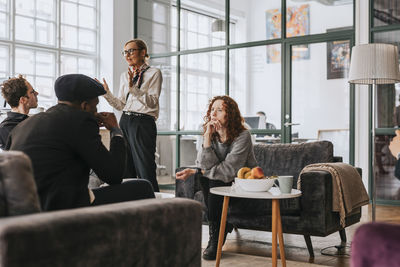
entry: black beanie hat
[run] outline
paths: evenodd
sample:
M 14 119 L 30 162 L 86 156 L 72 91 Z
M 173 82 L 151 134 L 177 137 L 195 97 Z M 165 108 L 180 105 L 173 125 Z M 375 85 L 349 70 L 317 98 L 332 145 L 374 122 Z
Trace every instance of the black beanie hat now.
M 86 101 L 105 94 L 106 92 L 101 84 L 95 80 L 85 75 L 81 74 L 68 74 L 59 77 L 55 82 L 55 92 L 58 100 L 63 101 L 68 101 L 72 102 L 77 101 Z

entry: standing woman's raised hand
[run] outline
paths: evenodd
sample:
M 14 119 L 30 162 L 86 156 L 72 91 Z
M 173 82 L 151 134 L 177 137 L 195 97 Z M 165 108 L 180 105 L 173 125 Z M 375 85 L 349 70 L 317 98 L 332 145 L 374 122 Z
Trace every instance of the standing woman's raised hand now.
M 104 90 L 108 93 L 109 91 L 110 93 L 110 90 L 107 83 L 105 79 L 103 77 L 103 83 L 102 83 L 96 78 L 94 78 L 96 81 L 103 85 Z

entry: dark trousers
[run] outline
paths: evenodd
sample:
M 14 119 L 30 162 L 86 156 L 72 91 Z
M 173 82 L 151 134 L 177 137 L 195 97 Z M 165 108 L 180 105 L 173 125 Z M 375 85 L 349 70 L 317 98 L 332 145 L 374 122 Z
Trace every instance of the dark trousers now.
M 122 184 L 106 186 L 93 189 L 92 190 L 95 196 L 95 199 L 92 205 L 99 205 L 116 203 L 135 200 L 151 198 L 155 198 L 151 183 L 149 181 L 141 179 L 135 179 L 122 183 Z
M 122 114 L 120 121 L 120 126 L 127 141 L 129 146 L 127 164 L 127 169 L 124 176 L 133 178 L 137 177 L 148 180 L 150 181 L 155 192 L 159 192 L 159 188 L 156 176 L 156 166 L 155 159 L 156 143 L 157 131 L 154 119 L 150 116 L 138 116 Z
M 208 221 L 211 222 L 215 222 L 219 223 L 221 219 L 222 210 L 223 202 L 223 196 L 217 195 L 210 193 L 210 188 L 217 187 L 225 186 L 229 186 L 233 183 L 232 182 L 228 183 L 225 183 L 221 181 L 217 180 L 212 180 L 204 176 L 200 176 L 200 181 L 201 189 L 203 193 L 205 203 L 208 210 Z

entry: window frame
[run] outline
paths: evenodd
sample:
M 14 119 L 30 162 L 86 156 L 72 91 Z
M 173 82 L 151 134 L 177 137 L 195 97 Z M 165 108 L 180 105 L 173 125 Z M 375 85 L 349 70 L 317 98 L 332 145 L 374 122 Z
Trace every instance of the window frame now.
M 171 57 L 175 55 L 177 59 L 176 70 L 177 80 L 176 97 L 176 129 L 168 131 L 158 131 L 158 135 L 162 136 L 165 135 L 176 136 L 176 141 L 175 145 L 176 153 L 176 167 L 180 167 L 180 137 L 186 135 L 200 135 L 202 131 L 181 130 L 180 111 L 181 93 L 180 76 L 181 56 L 191 54 L 218 51 L 225 51 L 225 94 L 230 96 L 230 86 L 229 82 L 230 70 L 230 50 L 241 48 L 247 48 L 255 46 L 263 46 L 277 44 L 281 44 L 281 62 L 282 70 L 281 74 L 282 108 L 282 113 L 281 118 L 284 118 L 284 114 L 291 114 L 290 100 L 291 82 L 291 60 L 290 55 L 291 46 L 307 43 L 309 44 L 313 43 L 343 40 L 350 40 L 350 44 L 354 46 L 355 40 L 355 25 L 356 1 L 352 0 L 353 6 L 353 23 L 350 29 L 342 29 L 337 31 L 324 33 L 310 34 L 305 36 L 291 37 L 286 37 L 286 20 L 282 20 L 281 27 L 281 37 L 276 39 L 244 42 L 231 44 L 230 42 L 231 30 L 229 26 L 233 20 L 230 16 L 230 0 L 225 0 L 225 45 L 195 49 L 181 50 L 181 34 L 180 30 L 177 31 L 177 51 L 153 54 L 150 55 L 152 59 Z M 350 131 L 349 149 L 350 153 L 349 158 L 350 164 L 354 164 L 355 152 L 355 99 L 354 86 L 350 85 L 349 93 L 350 97 L 349 125 Z M 290 129 L 286 129 L 281 125 L 280 130 L 265 130 L 258 129 L 249 131 L 253 134 L 282 134 L 282 143 L 290 142 Z M 138 12 L 138 0 L 134 0 L 133 10 L 134 16 L 134 25 L 133 29 L 135 38 L 138 38 L 138 28 L 137 24 Z M 187 8 L 187 6 L 181 7 L 181 0 L 176 0 L 177 16 L 176 26 L 179 29 L 182 22 L 181 13 L 181 8 Z M 282 17 L 286 18 L 286 0 L 281 0 Z M 157 2 L 162 0 L 154 0 L 151 2 Z
M 20 74 L 31 76 L 31 74 L 19 73 L 16 69 L 16 52 L 18 48 L 26 49 L 36 53 L 40 51 L 48 52 L 54 54 L 54 61 L 52 80 L 51 89 L 53 86 L 54 82 L 58 76 L 62 75 L 61 68 L 61 56 L 65 54 L 74 56 L 78 58 L 87 58 L 93 60 L 95 70 L 92 72 L 97 76 L 99 72 L 99 64 L 100 46 L 99 42 L 100 38 L 100 0 L 95 0 L 95 6 L 93 6 L 95 16 L 94 29 L 89 29 L 95 33 L 95 46 L 94 51 L 86 51 L 78 48 L 74 49 L 62 47 L 61 42 L 62 35 L 61 32 L 61 10 L 62 2 L 68 2 L 68 0 L 53 0 L 54 5 L 53 9 L 54 21 L 46 20 L 36 16 L 36 8 L 37 0 L 34 1 L 35 11 L 35 15 L 34 17 L 17 14 L 17 9 L 15 1 L 11 0 L 7 0 L 8 9 L 7 18 L 7 38 L 0 38 L 0 45 L 9 46 L 8 72 L 5 77 L 0 77 L 0 79 L 4 80 L 17 75 Z M 16 33 L 18 25 L 16 25 L 16 17 L 19 16 L 27 17 L 33 19 L 35 30 L 34 42 L 19 40 L 16 39 Z M 37 20 L 49 22 L 54 22 L 54 28 L 53 32 L 54 44 L 46 44 L 36 42 L 36 34 L 37 30 L 36 23 Z M 39 92 L 39 106 L 48 108 L 56 103 L 56 98 L 54 92 L 53 93 L 52 99 L 41 99 L 40 88 L 36 88 Z M 79 28 L 86 29 L 88 28 L 79 26 L 79 20 L 77 26 L 77 43 L 79 47 Z M 79 7 L 81 5 L 87 7 L 89 6 L 78 2 L 74 3 Z M 35 88 L 36 86 L 36 82 L 30 81 Z M 42 75 L 34 75 L 34 80 Z
M 372 128 L 375 127 L 375 132 L 375 136 L 396 135 L 395 132 L 396 128 L 393 127 L 391 128 L 376 127 L 372 125 L 373 107 L 373 94 L 372 85 L 369 85 L 368 94 L 368 129 L 370 129 L 368 136 L 368 159 L 369 171 L 368 175 L 369 179 L 368 188 L 369 192 L 372 192 L 372 184 L 374 180 L 373 166 L 374 162 L 374 155 L 372 154 L 374 143 L 372 132 Z M 369 0 L 369 17 L 368 34 L 369 43 L 374 43 L 374 33 L 382 33 L 396 31 L 400 31 L 400 24 L 395 24 L 381 25 L 375 26 L 373 22 L 374 18 L 374 0 Z M 394 200 L 380 199 L 376 198 L 376 204 L 381 205 L 385 205 L 400 206 L 400 200 Z

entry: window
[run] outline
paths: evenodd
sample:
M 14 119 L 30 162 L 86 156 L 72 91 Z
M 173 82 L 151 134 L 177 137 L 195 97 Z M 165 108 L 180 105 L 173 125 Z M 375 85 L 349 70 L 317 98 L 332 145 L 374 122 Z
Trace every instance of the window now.
M 0 79 L 4 80 L 12 76 L 23 74 L 39 93 L 39 106 L 47 108 L 55 104 L 56 100 L 53 88 L 56 77 L 69 73 L 80 73 L 95 76 L 97 72 L 98 37 L 99 31 L 98 22 L 98 2 L 94 0 L 33 0 L 29 1 L 23 0 L 0 0 Z
M 210 98 L 217 95 L 221 95 L 225 94 L 225 69 L 223 64 L 225 57 L 224 51 L 213 51 L 215 52 L 185 55 L 181 56 L 181 81 L 180 86 L 181 92 L 180 111 L 181 117 L 180 130 L 199 130 L 203 122 L 203 118 Z
M 175 1 L 165 1 L 149 0 L 147 1 L 138 1 L 138 16 L 137 21 L 139 32 L 138 37 L 146 41 L 148 45 L 148 48 L 151 53 L 162 53 L 177 50 L 176 40 L 177 24 L 177 10 Z
M 41 44 L 51 46 L 55 46 L 55 35 L 56 17 L 55 0 L 37 0 L 31 1 L 17 0 L 15 3 L 15 40 Z
M 53 82 L 55 75 L 55 53 L 51 51 L 42 50 L 22 47 L 17 46 L 15 49 L 15 73 L 20 73 L 26 75 L 27 80 L 34 86 L 35 90 L 38 90 L 40 97 L 41 102 L 40 105 L 48 107 L 52 105 L 53 95 L 54 97 L 53 88 Z
M 5 45 L 0 45 L 0 77 L 7 77 L 7 76 L 9 72 L 9 46 Z
M 181 81 L 181 105 L 179 109 L 181 114 L 180 130 L 198 130 L 201 123 L 204 111 L 209 99 L 215 95 L 225 94 L 225 51 L 216 51 L 211 53 L 193 54 L 181 57 Z M 163 1 L 138 1 L 139 14 L 138 19 L 139 37 L 146 41 L 150 53 L 154 54 L 176 50 L 176 4 L 173 2 L 169 5 Z M 181 50 L 194 49 L 225 45 L 225 36 L 224 32 L 212 31 L 212 23 L 221 18 L 214 12 L 199 12 L 188 5 L 190 1 L 186 1 L 181 10 L 180 44 Z M 172 57 L 152 60 L 151 64 L 161 69 L 163 76 L 163 86 L 160 98 L 160 115 L 157 122 L 158 130 L 176 130 L 176 85 L 175 81 L 176 75 L 176 58 Z
M 350 107 L 354 105 L 347 81 L 347 71 L 349 60 L 349 51 L 354 42 L 354 0 L 315 1 L 275 0 L 211 0 L 147 0 L 138 2 L 137 17 L 133 19 L 137 28 L 136 36 L 145 40 L 149 46 L 152 65 L 160 68 L 164 78 L 160 102 L 160 116 L 157 123 L 159 137 L 162 141 L 157 144 L 159 164 L 166 166 L 167 173 L 173 176 L 176 167 L 193 165 L 195 152 L 201 144 L 201 127 L 208 103 L 213 96 L 227 94 L 236 100 L 243 116 L 253 117 L 261 110 L 267 115 L 260 117 L 267 121 L 258 124 L 258 128 L 251 130 L 256 141 L 265 143 L 282 142 L 306 142 L 318 139 L 318 130 L 343 129 L 353 134 L 354 127 L 351 123 L 354 114 Z M 341 146 L 337 146 L 335 156 L 342 156 L 348 164 L 354 162 L 354 138 L 351 134 Z M 310 69 L 318 70 L 318 75 L 310 77 Z M 312 103 L 304 102 L 305 98 L 314 99 Z M 324 112 L 318 112 L 322 107 Z
M 61 47 L 66 48 L 75 49 L 92 52 L 96 52 L 96 1 L 85 0 L 75 1 L 67 1 L 61 0 Z
M 373 5 L 372 22 L 374 27 L 379 26 L 400 24 L 400 6 L 398 2 L 398 1 L 377 0 L 373 0 Z
M 391 140 L 395 135 L 395 131 L 400 125 L 400 84 L 395 84 L 377 85 L 376 98 L 377 104 L 376 108 L 375 133 L 375 139 L 371 138 L 371 142 L 374 147 L 374 156 L 370 155 L 370 166 L 374 165 L 376 186 L 376 193 L 377 203 L 392 204 L 398 205 L 399 201 L 399 194 L 398 190 L 400 182 L 394 175 L 394 170 L 396 162 L 396 158 L 390 153 L 389 146 Z M 382 43 L 393 44 L 400 50 L 400 40 L 399 36 L 400 30 L 400 25 L 399 21 L 400 15 L 400 6 L 398 1 L 373 0 L 372 3 L 373 7 L 370 14 L 372 28 L 370 28 L 371 43 Z

